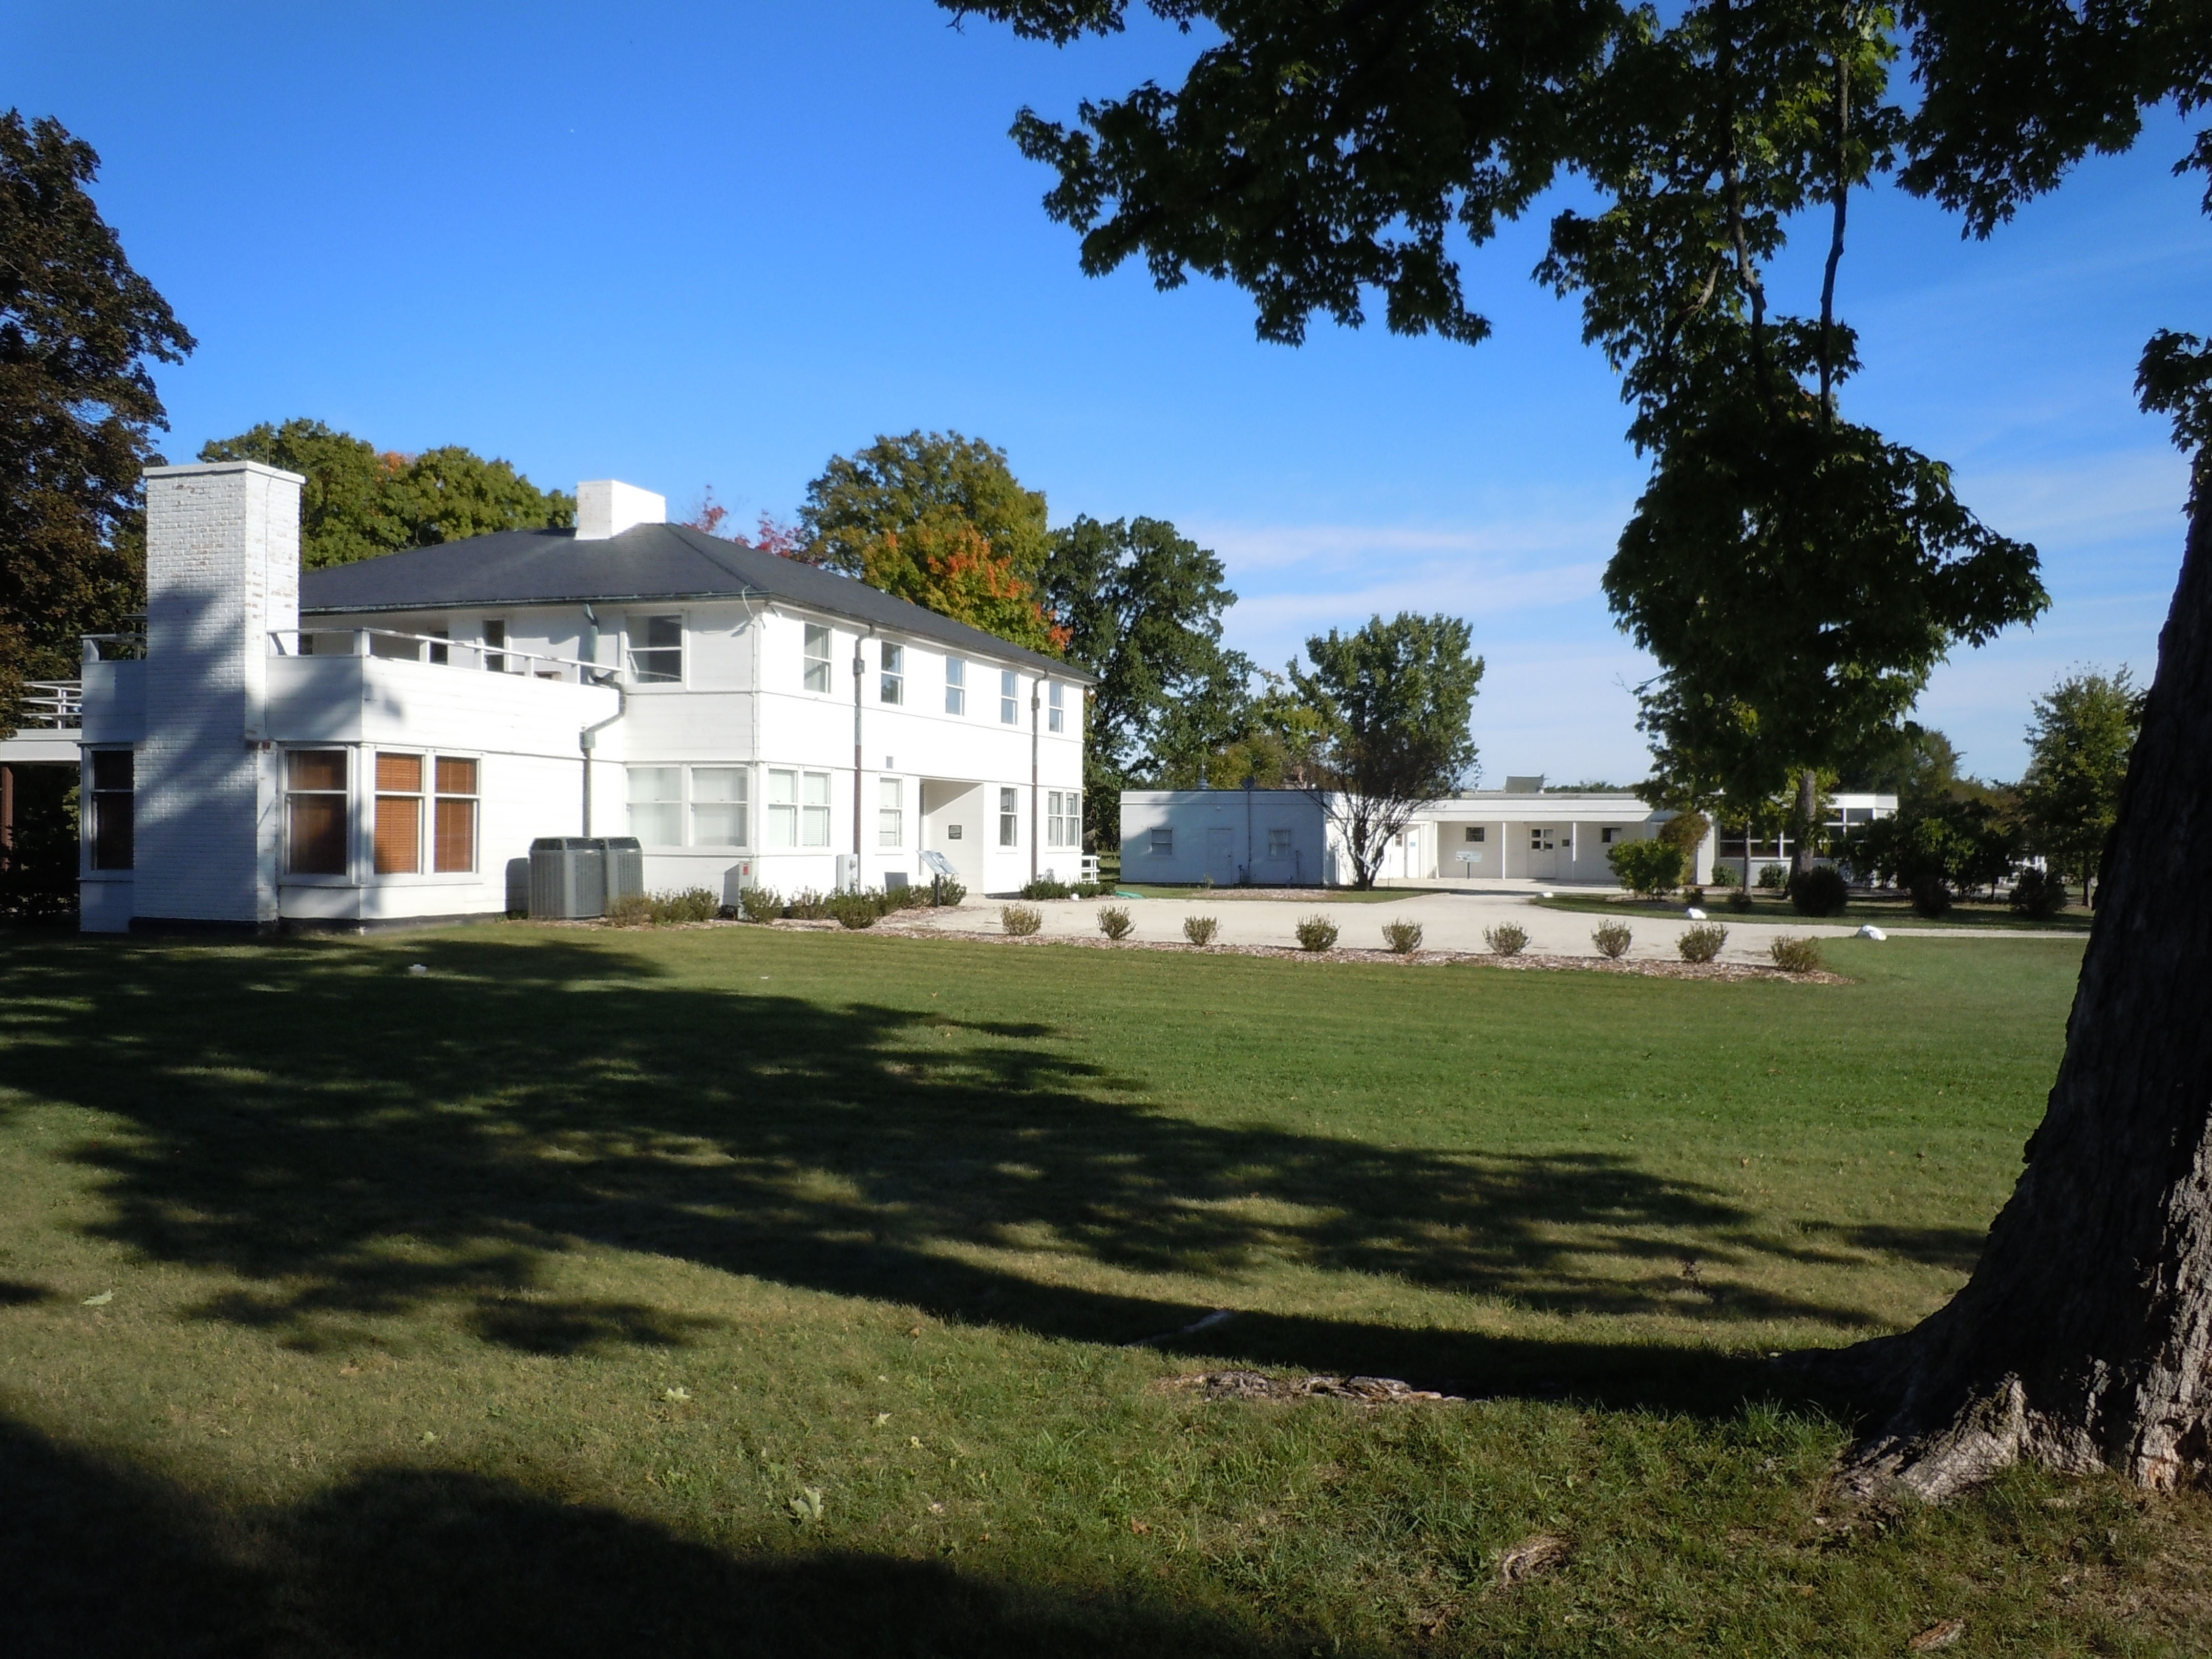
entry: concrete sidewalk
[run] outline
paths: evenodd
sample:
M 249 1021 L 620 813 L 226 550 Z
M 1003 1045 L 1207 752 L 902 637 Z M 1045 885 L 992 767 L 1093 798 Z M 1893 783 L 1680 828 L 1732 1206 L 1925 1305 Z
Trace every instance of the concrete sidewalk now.
M 1596 957 L 1590 934 L 1605 917 L 1540 908 L 1529 894 L 1492 891 L 1407 894 L 1401 902 L 1332 902 L 1324 889 L 1308 899 L 1217 896 L 1206 899 L 1103 899 L 1030 902 L 1042 914 L 1045 935 L 1093 936 L 1099 908 L 1111 903 L 1128 910 L 1139 939 L 1181 941 L 1183 920 L 1196 914 L 1218 919 L 1221 943 L 1294 946 L 1296 923 L 1308 915 L 1323 915 L 1338 926 L 1340 947 L 1383 949 L 1382 926 L 1394 920 L 1411 920 L 1423 926 L 1425 950 L 1484 952 L 1484 930 L 1510 921 L 1527 930 L 1531 954 Z M 1741 920 L 1723 908 L 1709 915 L 1729 932 L 1720 961 L 1765 963 L 1770 940 L 1779 935 L 1844 938 L 1856 933 L 1858 923 L 1805 921 L 1788 925 Z M 1647 914 L 1625 917 L 1633 933 L 1630 957 L 1676 960 L 1676 938 L 1691 922 L 1680 914 L 1666 917 Z M 1002 901 L 971 902 L 956 910 L 915 913 L 920 926 L 957 932 L 996 931 Z M 1884 929 L 1890 939 L 2084 939 L 2081 933 L 2054 931 L 1954 928 Z

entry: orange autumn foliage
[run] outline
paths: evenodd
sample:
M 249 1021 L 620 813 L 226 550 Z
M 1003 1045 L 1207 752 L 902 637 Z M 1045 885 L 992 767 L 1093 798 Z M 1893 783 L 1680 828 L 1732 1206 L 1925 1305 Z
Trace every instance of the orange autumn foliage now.
M 948 515 L 927 519 L 902 532 L 885 532 L 864 548 L 862 578 L 869 585 L 1026 647 L 1058 655 L 1064 652 L 1071 634 L 1048 619 L 1034 586 L 1017 572 L 1010 557 L 995 552 L 988 538 L 969 520 Z

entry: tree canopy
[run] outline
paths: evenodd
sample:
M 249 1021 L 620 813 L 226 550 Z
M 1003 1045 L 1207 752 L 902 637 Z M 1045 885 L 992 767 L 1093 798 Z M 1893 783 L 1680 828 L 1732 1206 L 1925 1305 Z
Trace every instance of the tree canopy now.
M 99 176 L 96 152 L 51 118 L 28 123 L 13 109 L 0 116 L 0 733 L 6 731 L 25 679 L 75 678 L 82 634 L 117 630 L 143 600 L 143 521 L 140 471 L 160 460 L 152 435 L 167 425 L 149 364 L 180 362 L 196 343 L 154 286 L 137 272 L 85 188 Z
M 252 460 L 297 472 L 306 479 L 301 494 L 301 557 L 304 568 L 321 568 L 403 550 L 433 545 L 498 531 L 567 526 L 574 523 L 574 498 L 561 491 L 543 491 L 503 459 L 486 459 L 464 447 L 446 445 L 414 454 L 378 450 L 367 441 L 312 419 L 295 418 L 276 425 L 261 423 L 234 437 L 210 441 L 198 453 L 202 461 Z
M 1292 662 L 1287 676 L 1299 699 L 1319 716 L 1324 735 L 1316 751 L 1309 788 L 1336 825 L 1353 860 L 1355 885 L 1371 888 L 1389 845 L 1422 806 L 1456 789 L 1477 762 L 1468 720 L 1486 665 L 1470 653 L 1471 629 L 1458 617 L 1401 613 L 1387 622 L 1378 615 L 1350 635 L 1334 629 L 1306 641 L 1310 670 Z
M 2082 884 L 2085 900 L 2092 899 L 2103 855 L 2116 823 L 2130 757 L 2142 721 L 2143 696 L 2124 667 L 2109 674 L 2089 670 L 2067 677 L 2036 702 L 2028 732 L 2031 761 L 2018 788 L 2021 812 L 2031 850 L 2042 855 L 2054 875 Z

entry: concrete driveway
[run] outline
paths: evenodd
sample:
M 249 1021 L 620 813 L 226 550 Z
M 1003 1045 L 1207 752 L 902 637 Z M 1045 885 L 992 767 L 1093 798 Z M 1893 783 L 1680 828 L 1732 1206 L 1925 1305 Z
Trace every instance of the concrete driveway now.
M 1292 898 L 1245 896 L 1227 891 L 1206 899 L 1129 898 L 1030 902 L 1042 914 L 1045 935 L 1096 936 L 1097 909 L 1112 903 L 1130 912 L 1138 939 L 1182 941 L 1183 920 L 1196 914 L 1218 919 L 1220 943 L 1295 946 L 1295 924 L 1307 915 L 1322 915 L 1338 925 L 1340 947 L 1383 949 L 1382 925 L 1401 918 L 1421 924 L 1424 950 L 1483 952 L 1485 929 L 1511 921 L 1528 932 L 1530 954 L 1596 957 L 1590 933 L 1605 918 L 1538 907 L 1532 894 L 1496 890 L 1414 894 L 1378 902 L 1332 902 L 1325 892 Z M 1743 921 L 1723 906 L 1709 915 L 1729 931 L 1721 961 L 1765 963 L 1769 942 L 1778 935 L 1848 938 L 1857 931 L 1857 923 L 1806 922 L 1790 925 Z M 1629 957 L 1678 960 L 1675 940 L 1690 921 L 1679 913 L 1667 916 L 1647 914 L 1626 917 L 1634 934 Z M 952 932 L 998 931 L 1000 904 L 1008 901 L 971 902 L 955 911 L 919 914 L 916 925 Z M 1892 937 L 2079 938 L 2080 934 L 1993 929 L 1888 930 Z

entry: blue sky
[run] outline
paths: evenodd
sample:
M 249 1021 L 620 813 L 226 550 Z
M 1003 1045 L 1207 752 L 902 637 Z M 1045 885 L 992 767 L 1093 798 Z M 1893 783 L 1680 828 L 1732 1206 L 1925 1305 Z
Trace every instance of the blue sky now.
M 708 6 L 237 5 L 223 9 L 0 0 L 0 104 L 58 116 L 103 154 L 99 198 L 131 253 L 201 341 L 194 358 L 161 374 L 176 459 L 258 421 L 309 414 L 397 449 L 454 441 L 507 458 L 548 486 L 614 475 L 665 492 L 681 511 L 708 484 L 741 514 L 789 514 L 825 459 L 885 432 L 949 427 L 1000 443 L 1054 517 L 1162 515 L 1222 553 L 1237 592 L 1231 641 L 1276 665 L 1310 632 L 1404 607 L 1464 614 L 1491 668 L 1474 723 L 1486 770 L 1633 781 L 1647 769 L 1628 689 L 1649 667 L 1610 625 L 1596 582 L 1642 478 L 1610 375 L 1565 307 L 1528 282 L 1542 233 L 1528 224 L 1472 258 L 1473 289 L 1498 333 L 1475 349 L 1319 324 L 1299 350 L 1258 344 L 1241 294 L 1204 283 L 1162 296 L 1137 270 L 1091 280 L 1037 203 L 1048 181 L 1005 137 L 1020 105 L 1066 117 L 1079 99 L 1174 73 L 1189 44 L 1157 25 L 1060 52 L 974 22 L 958 32 L 929 0 Z M 1965 499 L 1991 525 L 2039 544 L 2056 605 L 2043 623 L 1940 669 L 1921 708 L 1983 775 L 2015 776 L 2029 701 L 2072 664 L 2150 665 L 2181 547 L 2184 464 L 2130 395 L 2134 357 L 2155 326 L 2205 327 L 2212 240 L 2190 182 L 2168 176 L 2183 129 L 2162 120 L 2132 156 L 2098 161 L 1989 244 L 1965 243 L 1938 210 L 1889 192 L 1858 207 L 1839 304 L 1861 330 L 1867 371 L 1846 392 L 1850 414 L 1954 465 Z M 1808 255 L 1782 273 L 1778 303 L 1808 309 L 1818 276 Z

